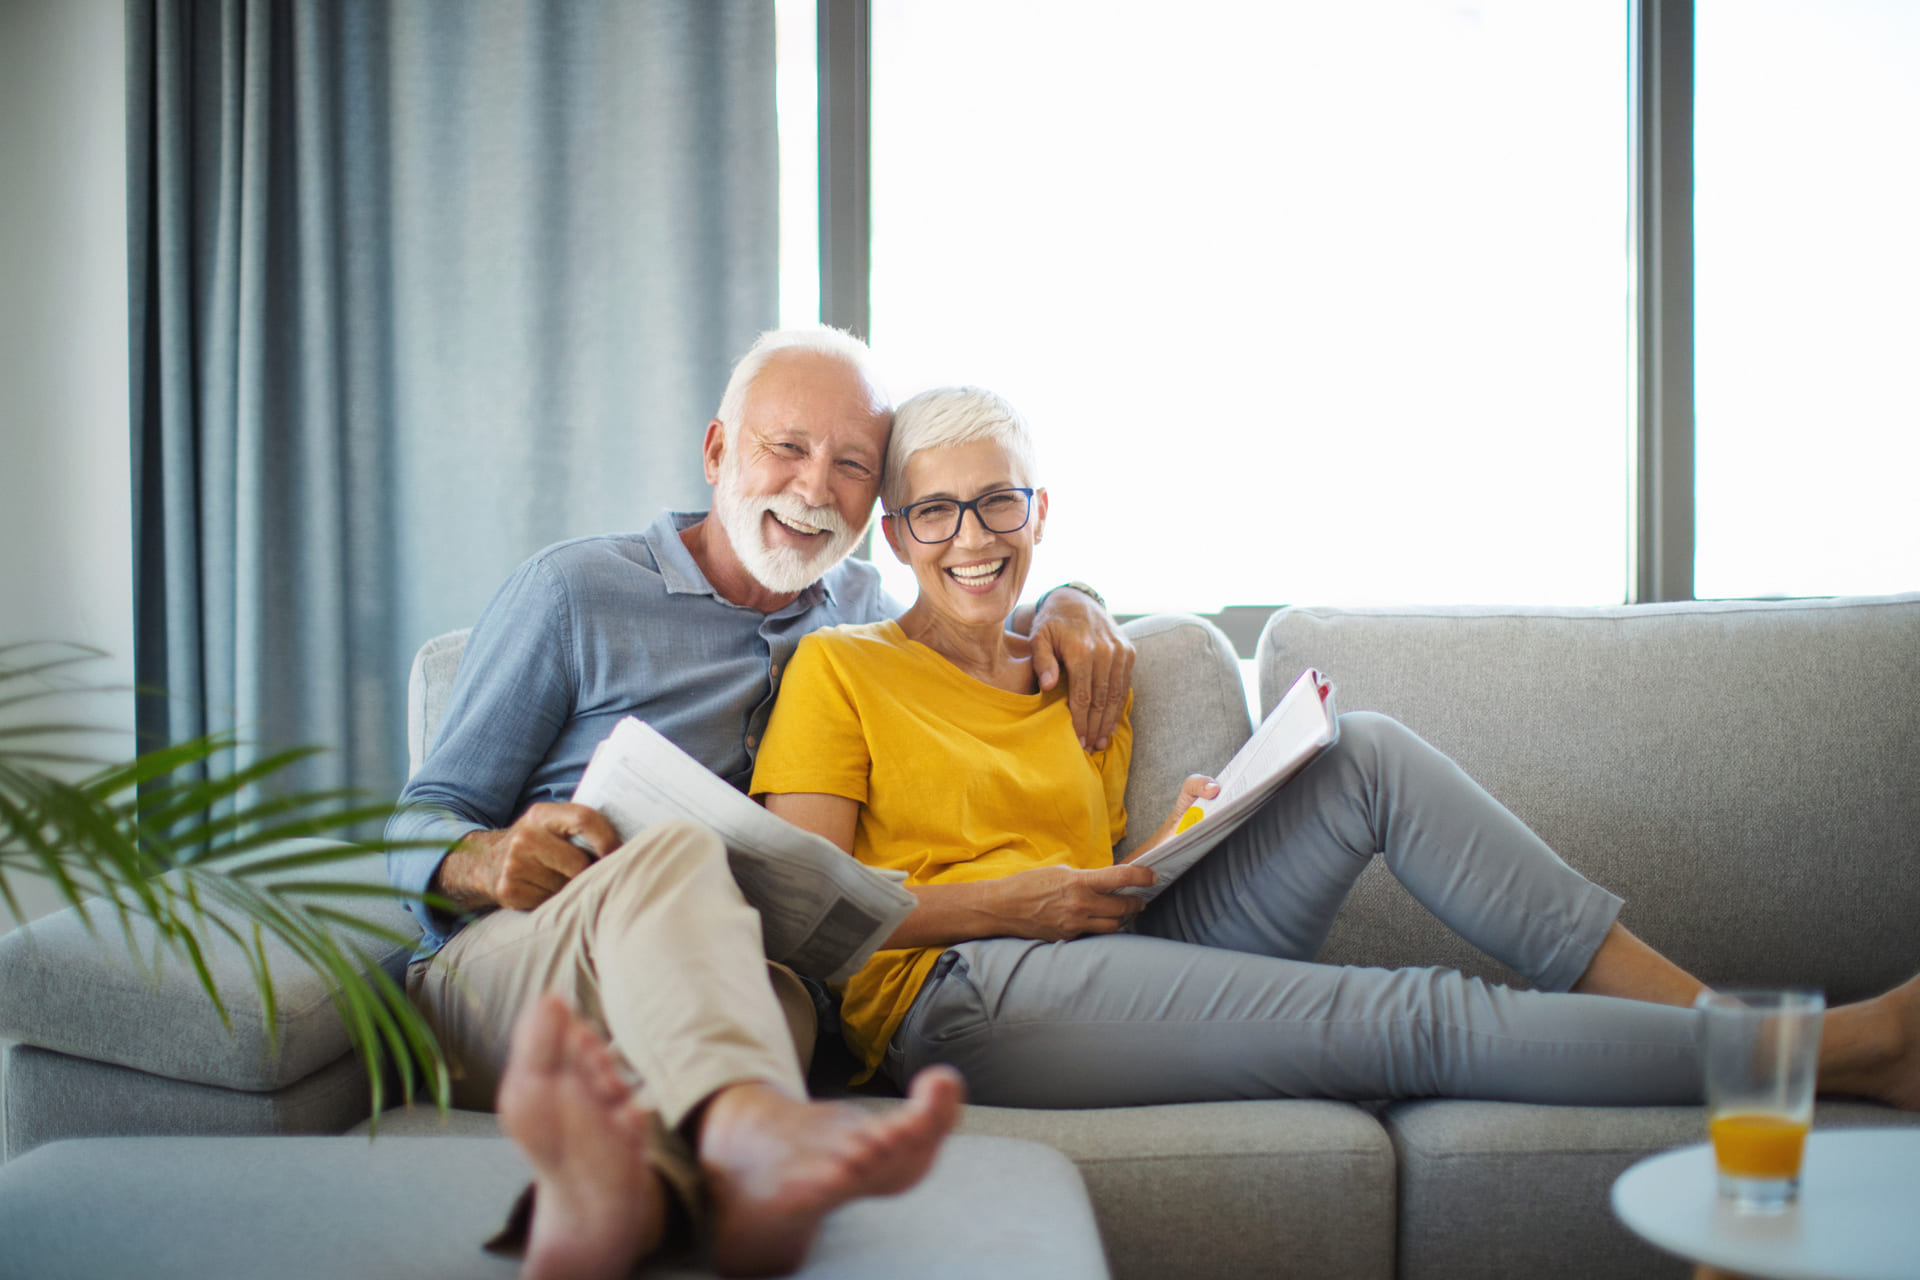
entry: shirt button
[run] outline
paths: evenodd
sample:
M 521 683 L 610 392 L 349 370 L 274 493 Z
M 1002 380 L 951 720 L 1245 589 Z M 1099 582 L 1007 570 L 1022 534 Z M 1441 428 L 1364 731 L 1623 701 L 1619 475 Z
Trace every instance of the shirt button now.
M 777 680 L 781 673 L 781 665 L 775 662 L 770 669 L 770 674 L 771 678 Z
M 754 735 L 749 735 L 746 739 L 746 745 L 750 748 L 757 748 L 759 738 Z

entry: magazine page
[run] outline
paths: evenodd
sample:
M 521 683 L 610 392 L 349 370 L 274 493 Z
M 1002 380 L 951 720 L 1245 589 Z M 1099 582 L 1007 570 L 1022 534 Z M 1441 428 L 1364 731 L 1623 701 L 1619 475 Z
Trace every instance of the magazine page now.
M 744 895 L 761 914 L 766 955 L 805 974 L 830 981 L 844 980 L 858 970 L 914 908 L 916 900 L 896 879 L 865 867 L 824 838 L 780 819 L 718 777 L 646 723 L 630 715 L 596 748 L 572 801 L 599 809 L 624 840 L 656 822 L 688 818 L 716 832 L 728 848 L 730 867 Z
M 1150 900 L 1248 819 L 1267 799 L 1337 738 L 1338 726 L 1331 685 L 1317 670 L 1307 669 L 1215 779 L 1221 791 L 1217 797 L 1196 802 L 1180 820 L 1172 837 L 1128 861 L 1155 870 L 1157 882 L 1149 887 L 1122 891 Z

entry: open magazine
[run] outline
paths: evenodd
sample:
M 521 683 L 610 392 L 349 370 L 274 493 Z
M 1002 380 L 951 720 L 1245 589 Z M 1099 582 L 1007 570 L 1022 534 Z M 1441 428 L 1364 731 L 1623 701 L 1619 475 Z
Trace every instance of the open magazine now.
M 1194 803 L 1176 825 L 1175 835 L 1129 861 L 1156 871 L 1156 883 L 1151 886 L 1121 891 L 1150 900 L 1245 822 L 1259 806 L 1337 738 L 1338 723 L 1333 701 L 1333 687 L 1317 670 L 1307 669 L 1215 779 L 1220 789 L 1219 796 Z
M 912 911 L 916 900 L 900 883 L 904 876 L 890 876 L 866 867 L 821 836 L 800 829 L 770 813 L 692 758 L 651 726 L 629 715 L 596 748 L 572 800 L 599 809 L 625 841 L 653 823 L 688 818 L 716 832 L 728 848 L 730 868 L 745 897 L 761 914 L 765 955 L 802 973 L 830 981 L 843 981 L 859 969 Z

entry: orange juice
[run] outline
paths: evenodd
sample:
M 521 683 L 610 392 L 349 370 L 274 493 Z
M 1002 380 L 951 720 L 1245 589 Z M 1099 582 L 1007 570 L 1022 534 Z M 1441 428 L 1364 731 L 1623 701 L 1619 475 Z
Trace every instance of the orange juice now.
M 1798 1176 L 1804 1144 L 1810 1126 L 1809 1121 L 1776 1114 L 1754 1113 L 1733 1113 L 1713 1116 L 1708 1125 L 1719 1171 L 1735 1178 L 1790 1179 Z

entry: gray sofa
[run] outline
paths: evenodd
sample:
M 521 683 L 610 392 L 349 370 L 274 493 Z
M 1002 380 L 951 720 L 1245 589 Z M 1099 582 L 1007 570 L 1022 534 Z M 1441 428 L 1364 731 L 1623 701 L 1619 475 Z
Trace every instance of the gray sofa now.
M 1317 666 L 1336 682 L 1340 709 L 1391 713 L 1444 749 L 1582 870 L 1627 899 L 1623 921 L 1711 983 L 1814 983 L 1837 1002 L 1877 993 L 1920 965 L 1920 595 L 1863 599 L 1571 609 L 1282 609 L 1268 622 L 1258 653 L 1262 703 L 1270 706 L 1303 666 Z M 1274 1275 L 1388 1277 L 1684 1275 L 1685 1267 L 1638 1243 L 1610 1218 L 1606 1190 L 1614 1176 L 1642 1155 L 1702 1137 L 1697 1108 L 1573 1108 L 1426 1100 L 1373 1106 L 1317 1101 L 1252 1101 L 1061 1113 L 969 1107 L 963 1134 L 1036 1140 L 1067 1154 L 1084 1179 L 1114 1273 L 1121 1277 Z M 337 1133 L 365 1122 L 365 1088 L 320 994 L 287 963 L 280 1052 L 266 1053 L 257 1018 L 229 1039 L 176 974 L 149 985 L 65 920 L 0 940 L 0 1037 L 7 1038 L 6 1154 L 85 1134 Z M 1237 665 L 1223 635 L 1199 619 L 1165 615 L 1128 624 L 1139 650 L 1130 812 L 1158 817 L 1187 772 L 1216 770 L 1250 731 Z M 1497 979 L 1512 979 L 1413 905 L 1375 862 L 1345 908 L 1321 959 L 1344 964 L 1445 964 Z M 425 647 L 413 684 L 416 759 L 458 660 L 458 636 Z M 1862 1102 L 1822 1102 L 1817 1125 L 1911 1124 L 1920 1118 Z M 406 1135 L 439 1126 L 436 1117 L 389 1113 L 382 1134 Z M 461 1114 L 455 1130 L 489 1132 L 491 1117 Z

